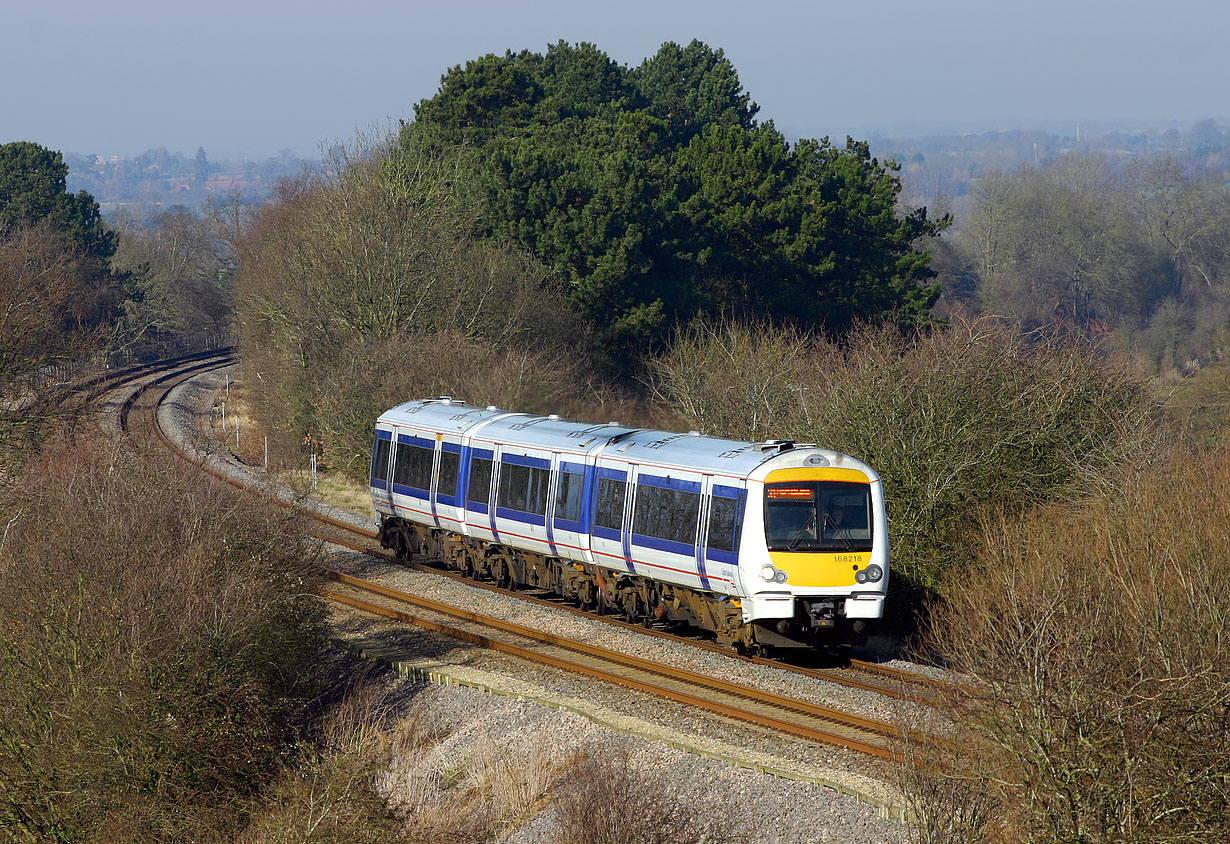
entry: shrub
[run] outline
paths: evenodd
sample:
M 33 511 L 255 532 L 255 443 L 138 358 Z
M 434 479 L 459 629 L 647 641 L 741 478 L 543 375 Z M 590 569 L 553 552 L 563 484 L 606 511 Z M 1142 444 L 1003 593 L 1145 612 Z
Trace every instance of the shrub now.
M 575 765 L 559 785 L 555 799 L 558 844 L 623 844 L 628 841 L 643 844 L 666 844 L 670 842 L 718 842 L 730 839 L 730 833 L 705 805 L 683 798 L 659 772 L 638 768 L 626 747 L 618 746 L 601 756 L 585 758 Z
M 156 840 L 201 838 L 235 829 L 234 802 L 257 791 L 291 753 L 320 686 L 319 667 L 327 639 L 321 606 L 308 594 L 311 553 L 294 516 L 235 492 L 196 469 L 153 451 L 134 453 L 106 443 L 82 443 L 48 451 L 0 499 L 0 752 L 0 826 L 9 840 Z
M 656 392 L 662 402 L 686 412 L 707 434 L 760 440 L 770 437 L 812 442 L 850 454 L 870 464 L 885 480 L 894 573 L 915 586 L 932 589 L 952 564 L 969 558 L 982 516 L 994 508 L 1019 509 L 1048 499 L 1077 497 L 1104 482 L 1106 473 L 1137 461 L 1159 435 L 1151 418 L 1152 404 L 1143 378 L 1123 361 L 1105 356 L 1080 339 L 1054 333 L 1021 334 L 1010 326 L 983 320 L 925 334 L 902 334 L 890 326 L 861 327 L 838 343 L 786 329 L 730 323 L 692 326 L 655 365 Z
M 328 446 L 330 463 L 358 480 L 367 478 L 375 420 L 384 410 L 409 400 L 431 396 L 449 395 L 482 406 L 492 404 L 518 411 L 553 413 L 570 402 L 571 387 L 582 378 L 575 363 L 560 354 L 505 347 L 467 338 L 459 331 L 451 331 L 435 334 L 400 336 L 381 341 L 357 341 L 345 349 L 338 362 L 317 378 L 315 409 L 319 432 Z
M 295 453 L 305 434 L 327 432 L 326 446 L 345 470 L 358 477 L 375 412 L 409 399 L 446 392 L 473 398 L 482 391 L 515 407 L 534 403 L 588 356 L 588 335 L 564 302 L 564 292 L 544 267 L 522 253 L 474 238 L 475 211 L 458 185 L 464 161 L 446 156 L 389 159 L 383 144 L 337 150 L 328 157 L 323 174 L 284 187 L 278 199 L 263 210 L 240 248 L 241 270 L 235 281 L 243 375 L 252 388 L 255 414 L 270 433 L 273 448 L 282 458 Z M 378 406 L 357 385 L 392 399 Z M 361 412 L 365 431 L 359 439 L 354 417 Z M 563 376 L 549 371 L 567 358 Z
M 1222 452 L 1207 456 L 1176 449 L 1116 491 L 1080 506 L 1049 505 L 1018 519 L 1006 517 L 987 525 L 977 564 L 948 585 L 934 617 L 931 645 L 971 681 L 966 693 L 949 701 L 948 710 L 964 740 L 980 740 L 987 751 L 983 774 L 1000 798 L 1011 840 L 1102 842 L 1221 842 L 1230 838 L 1230 733 L 1227 729 L 1230 673 L 1230 558 L 1230 455 Z

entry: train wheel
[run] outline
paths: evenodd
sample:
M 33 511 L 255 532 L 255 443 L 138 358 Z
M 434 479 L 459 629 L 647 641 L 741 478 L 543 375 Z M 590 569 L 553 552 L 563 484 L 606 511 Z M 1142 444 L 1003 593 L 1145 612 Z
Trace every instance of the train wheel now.
M 576 594 L 577 598 L 577 605 L 582 609 L 588 612 L 592 612 L 596 608 L 596 603 L 594 599 L 594 590 L 593 584 L 587 581 L 579 584 Z
M 638 623 L 641 617 L 640 607 L 642 602 L 637 594 L 629 591 L 623 603 L 624 617 L 626 622 L 630 624 L 634 624 Z

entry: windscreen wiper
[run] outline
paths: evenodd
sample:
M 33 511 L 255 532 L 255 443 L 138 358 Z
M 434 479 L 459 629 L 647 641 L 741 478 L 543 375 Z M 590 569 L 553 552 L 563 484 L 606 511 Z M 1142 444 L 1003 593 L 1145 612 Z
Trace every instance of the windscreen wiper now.
M 813 512 L 807 523 L 798 531 L 792 539 L 786 550 L 792 552 L 806 535 L 809 529 L 813 529 L 815 521 L 815 513 Z
M 826 512 L 824 517 L 824 521 L 826 525 L 832 528 L 834 538 L 839 538 L 844 542 L 848 550 L 854 550 L 854 545 L 843 529 L 836 524 L 828 513 Z

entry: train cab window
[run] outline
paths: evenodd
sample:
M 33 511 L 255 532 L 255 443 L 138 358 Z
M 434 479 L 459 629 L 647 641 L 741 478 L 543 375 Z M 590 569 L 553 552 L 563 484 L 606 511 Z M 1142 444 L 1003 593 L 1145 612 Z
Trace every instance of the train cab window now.
M 511 510 L 538 515 L 545 515 L 548 496 L 549 470 L 502 461 L 499 480 L 498 505 Z
M 449 450 L 441 450 L 437 495 L 455 496 L 457 488 L 460 465 L 460 454 Z
M 736 531 L 739 512 L 739 499 L 715 494 L 711 500 L 708 525 L 708 546 L 709 550 L 738 553 L 738 535 Z
M 388 482 L 389 458 L 391 450 L 391 439 L 383 438 L 378 436 L 374 444 L 371 477 L 373 481 Z
M 698 492 L 647 484 L 643 480 L 638 482 L 633 520 L 633 533 L 657 539 L 695 546 L 701 499 Z
M 426 491 L 430 488 L 434 456 L 434 450 L 409 443 L 399 442 L 396 449 L 396 459 L 393 475 L 394 484 Z
M 594 513 L 593 523 L 595 527 L 605 528 L 618 531 L 622 530 L 623 515 L 627 485 L 625 481 L 611 478 L 599 477 L 597 487 L 597 506 Z
M 555 511 L 555 518 L 575 522 L 579 521 L 581 517 L 581 508 L 584 490 L 584 476 L 582 472 L 565 469 L 559 473 L 559 484 L 556 496 Z
M 469 487 L 467 498 L 470 503 L 486 506 L 490 498 L 493 464 L 492 459 L 475 456 L 470 461 Z
M 811 551 L 872 550 L 872 541 L 870 487 L 866 484 L 830 481 L 766 484 L 765 513 L 766 538 L 769 550 Z

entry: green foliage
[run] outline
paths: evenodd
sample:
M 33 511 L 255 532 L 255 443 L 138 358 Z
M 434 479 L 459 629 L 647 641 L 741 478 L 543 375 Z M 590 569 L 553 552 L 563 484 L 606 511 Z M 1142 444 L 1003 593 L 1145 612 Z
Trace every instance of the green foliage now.
M 736 71 L 721 49 L 715 51 L 701 42 L 694 40 L 684 48 L 673 42 L 665 42 L 656 54 L 628 73 L 629 78 L 645 103 L 650 113 L 667 124 L 672 140 L 678 145 L 686 144 L 692 136 L 711 126 L 738 127 L 748 131 L 755 126 L 754 118 L 759 108 L 743 90 Z
M 676 323 L 702 313 L 739 312 L 844 330 L 854 320 L 895 310 L 903 320 L 924 320 L 939 291 L 922 283 L 932 276 L 928 253 L 915 248 L 918 239 L 937 234 L 948 222 L 928 219 L 925 208 L 899 216 L 897 165 L 873 159 L 866 143 L 804 140 L 792 147 L 771 123 L 756 125 L 757 109 L 722 52 L 695 41 L 685 47 L 669 42 L 637 69 L 622 68 L 590 44 L 553 44 L 544 55 L 525 52 L 490 55 L 449 70 L 435 96 L 416 105 L 416 122 L 404 128 L 398 155 L 411 156 L 429 141 L 439 149 L 464 143 L 481 151 L 461 153 L 472 168 L 482 234 L 524 247 L 570 281 L 571 300 L 598 331 L 612 363 L 628 365 L 663 341 Z
M 0 226 L 23 227 L 47 220 L 64 235 L 67 243 L 93 257 L 104 270 L 115 250 L 117 236 L 102 225 L 97 203 L 84 190 L 72 195 L 66 192 L 67 167 L 60 152 L 52 151 L 32 142 L 13 142 L 0 145 Z

